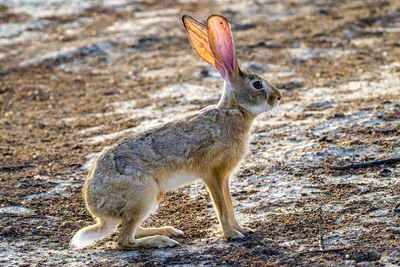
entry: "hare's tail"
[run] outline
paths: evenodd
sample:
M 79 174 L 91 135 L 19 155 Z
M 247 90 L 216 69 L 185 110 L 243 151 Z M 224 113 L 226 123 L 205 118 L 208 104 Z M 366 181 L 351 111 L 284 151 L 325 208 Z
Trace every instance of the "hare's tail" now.
M 83 248 L 89 246 L 98 241 L 112 234 L 120 223 L 120 219 L 112 218 L 103 218 L 97 217 L 96 219 L 97 223 L 93 225 L 88 226 L 81 229 L 75 234 L 71 241 L 71 246 L 77 248 Z

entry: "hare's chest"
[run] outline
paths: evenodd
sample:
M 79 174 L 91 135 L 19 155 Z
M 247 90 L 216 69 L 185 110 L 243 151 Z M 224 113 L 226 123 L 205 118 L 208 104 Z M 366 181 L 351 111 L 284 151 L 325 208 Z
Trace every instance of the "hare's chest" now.
M 160 189 L 164 191 L 166 191 L 171 190 L 176 188 L 190 183 L 198 179 L 199 179 L 199 175 L 192 173 L 181 171 L 179 171 L 174 173 L 167 175 L 160 180 L 159 185 Z

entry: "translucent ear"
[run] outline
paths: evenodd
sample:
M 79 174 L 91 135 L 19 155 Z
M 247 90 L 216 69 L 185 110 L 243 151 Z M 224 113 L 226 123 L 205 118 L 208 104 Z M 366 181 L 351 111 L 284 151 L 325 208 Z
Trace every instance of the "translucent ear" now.
M 223 65 L 229 75 L 232 76 L 238 69 L 237 62 L 235 56 L 235 49 L 231 31 L 229 25 L 228 21 L 223 16 L 217 15 L 213 15 L 208 18 L 207 23 L 207 27 L 208 43 L 213 56 L 221 65 Z
M 190 42 L 193 48 L 200 57 L 208 63 L 215 67 L 224 79 L 226 75 L 226 72 L 224 68 L 214 57 L 212 53 L 208 42 L 207 29 L 205 25 L 199 22 L 188 16 L 184 15 L 182 18 L 183 23 L 187 32 Z

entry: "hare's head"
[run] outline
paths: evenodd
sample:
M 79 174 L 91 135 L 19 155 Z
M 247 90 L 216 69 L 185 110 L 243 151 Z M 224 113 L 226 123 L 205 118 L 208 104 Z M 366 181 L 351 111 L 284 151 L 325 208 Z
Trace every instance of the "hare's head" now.
M 188 16 L 183 16 L 183 22 L 193 48 L 201 58 L 216 68 L 225 81 L 224 91 L 217 107 L 224 109 L 238 108 L 254 115 L 264 112 L 272 108 L 279 103 L 282 96 L 281 92 L 275 87 L 257 74 L 251 73 L 247 73 L 241 70 L 235 55 L 235 49 L 231 31 L 227 20 L 223 17 L 219 15 L 212 15 L 207 20 L 207 26 L 201 23 Z

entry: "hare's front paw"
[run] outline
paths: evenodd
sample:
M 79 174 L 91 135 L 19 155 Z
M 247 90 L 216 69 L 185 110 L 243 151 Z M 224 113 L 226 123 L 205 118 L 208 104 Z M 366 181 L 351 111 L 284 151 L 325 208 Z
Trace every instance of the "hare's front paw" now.
M 243 234 L 246 234 L 244 235 L 251 233 L 252 233 L 255 231 L 250 228 L 245 227 L 241 227 L 239 231 Z
M 246 237 L 242 233 L 234 229 L 230 230 L 232 231 L 226 232 L 224 234 L 225 239 L 229 241 L 232 240 L 240 239 Z

